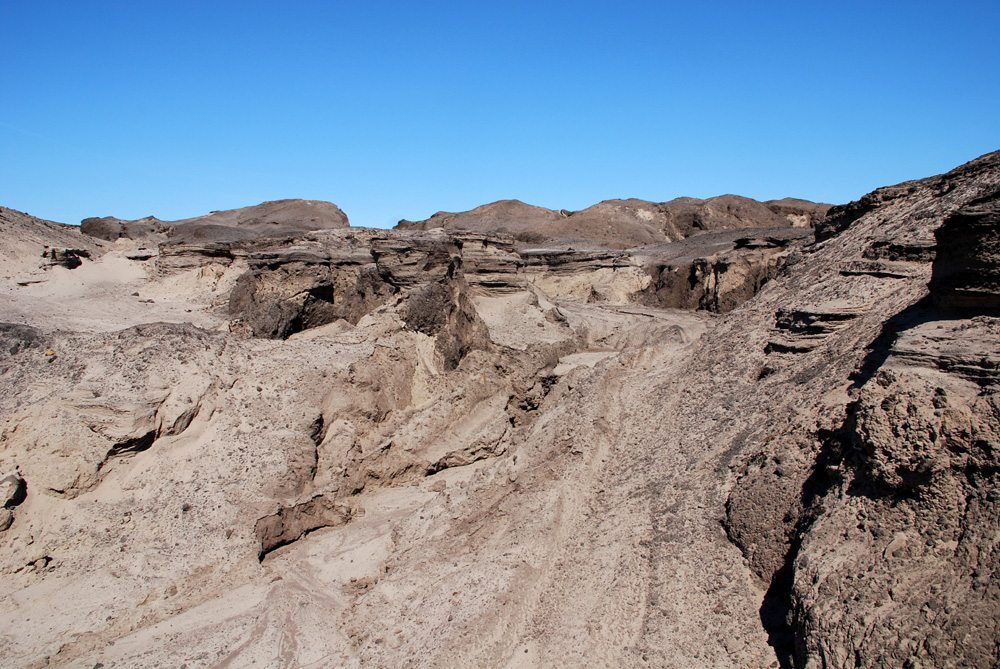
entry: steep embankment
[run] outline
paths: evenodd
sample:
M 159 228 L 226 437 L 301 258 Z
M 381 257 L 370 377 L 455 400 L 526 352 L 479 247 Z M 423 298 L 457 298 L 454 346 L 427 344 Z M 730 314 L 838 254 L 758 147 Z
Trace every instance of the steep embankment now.
M 764 619 L 776 641 L 789 644 L 799 666 L 938 666 L 956 662 L 985 667 L 997 663 L 997 628 L 984 622 L 995 618 L 997 598 L 985 577 L 996 569 L 997 554 L 991 538 L 1000 526 L 992 499 L 998 486 L 992 450 L 998 425 L 995 409 L 997 356 L 996 239 L 995 210 L 1000 189 L 1000 155 L 994 152 L 942 176 L 881 190 L 836 211 L 818 236 L 826 240 L 808 250 L 781 283 L 764 291 L 749 305 L 711 335 L 719 351 L 705 356 L 711 365 L 745 374 L 743 399 L 734 396 L 732 442 L 740 446 L 736 470 L 740 478 L 728 500 L 726 527 L 755 570 L 771 586 Z M 737 333 L 754 332 L 759 342 L 741 360 L 722 350 Z

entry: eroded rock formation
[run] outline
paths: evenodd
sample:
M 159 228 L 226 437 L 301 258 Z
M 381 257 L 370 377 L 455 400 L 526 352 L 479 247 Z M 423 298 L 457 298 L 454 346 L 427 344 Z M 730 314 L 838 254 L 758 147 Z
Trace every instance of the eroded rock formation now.
M 610 200 L 580 212 L 555 212 L 507 202 L 385 231 L 349 228 L 333 205 L 292 201 L 210 215 L 189 223 L 91 221 L 85 233 L 5 209 L 2 256 L 10 272 L 0 308 L 0 655 L 13 666 L 480 666 L 847 667 L 996 665 L 998 642 L 1000 377 L 997 242 L 1000 154 L 988 154 L 947 174 L 884 189 L 834 210 L 800 201 L 755 202 L 732 196 L 661 204 Z
M 784 640 L 797 666 L 944 666 L 957 662 L 979 667 L 996 664 L 997 629 L 990 623 L 998 600 L 983 576 L 997 569 L 997 553 L 980 539 L 999 527 L 991 500 L 997 468 L 990 455 L 998 424 L 994 408 L 998 344 L 993 252 L 996 223 L 988 223 L 998 192 L 998 154 L 991 154 L 942 176 L 889 189 L 840 211 L 865 212 L 846 225 L 840 217 L 817 236 L 827 239 L 815 252 L 839 245 L 840 277 L 823 281 L 829 299 L 822 309 L 776 311 L 776 335 L 768 345 L 764 384 L 795 360 L 799 382 L 819 397 L 802 419 L 766 436 L 748 461 L 728 503 L 727 528 L 756 571 L 771 584 L 768 614 L 773 635 Z M 852 253 L 871 258 L 873 249 L 894 265 L 858 273 Z M 834 370 L 852 359 L 848 375 Z

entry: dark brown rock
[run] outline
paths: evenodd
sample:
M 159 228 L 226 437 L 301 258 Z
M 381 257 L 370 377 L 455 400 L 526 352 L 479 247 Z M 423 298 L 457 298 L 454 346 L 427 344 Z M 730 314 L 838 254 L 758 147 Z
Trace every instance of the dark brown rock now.
M 704 233 L 675 243 L 647 248 L 637 253 L 653 280 L 640 298 L 643 303 L 662 307 L 705 310 L 720 313 L 728 312 L 752 298 L 766 283 L 779 275 L 788 259 L 811 235 L 807 228 L 779 230 L 763 229 Z
M 297 540 L 309 532 L 325 527 L 334 527 L 346 524 L 351 518 L 351 511 L 348 506 L 325 495 L 318 495 L 308 500 L 291 506 L 280 508 L 277 513 L 261 518 L 256 524 L 255 530 L 260 544 L 259 558 L 263 560 L 267 553 Z
M 551 210 L 526 204 L 518 200 L 503 200 L 481 206 L 466 212 L 457 213 L 439 212 L 424 221 L 401 220 L 396 227 L 401 230 L 431 230 L 437 228 L 448 230 L 464 230 L 488 233 L 519 235 L 563 218 L 564 214 Z
M 83 260 L 91 257 L 90 251 L 86 249 L 74 249 L 68 248 L 46 247 L 42 255 L 48 266 L 61 266 L 67 269 L 74 269 L 82 264 Z
M 401 315 L 408 328 L 435 337 L 435 347 L 442 369 L 447 372 L 455 369 L 465 356 L 473 349 L 486 349 L 489 345 L 489 334 L 468 296 L 468 288 L 463 278 L 456 276 L 453 280 L 431 283 L 412 289 L 401 306 Z
M 398 289 L 384 280 L 368 252 L 352 253 L 343 249 L 339 255 L 332 255 L 316 244 L 309 246 L 257 253 L 248 257 L 252 268 L 238 279 L 229 299 L 229 311 L 240 323 L 239 331 L 251 336 L 283 339 L 297 332 L 343 319 L 353 324 L 374 308 L 387 302 Z
M 11 508 L 17 506 L 23 502 L 26 497 L 26 484 L 23 478 L 15 474 L 8 474 L 0 479 L 0 506 L 7 508 Z
M 825 217 L 832 205 L 794 198 L 786 198 L 779 200 L 770 200 L 762 203 L 777 214 L 789 220 L 793 226 L 814 228 Z
M 84 219 L 81 223 L 80 228 L 82 233 L 89 236 L 109 241 L 115 241 L 123 236 L 123 225 L 121 220 L 111 217 L 98 218 L 98 217 Z
M 964 207 L 947 218 L 935 234 L 937 242 L 937 254 L 930 288 L 940 304 L 965 310 L 992 311 L 1000 310 L 1000 193 L 993 197 Z
M 150 217 L 134 220 L 124 220 L 113 217 L 98 218 L 94 217 L 85 219 L 80 223 L 80 230 L 82 234 L 92 237 L 109 241 L 115 241 L 120 238 L 124 238 L 154 242 L 163 241 L 167 236 L 171 227 L 171 223 L 162 221 L 154 217 Z

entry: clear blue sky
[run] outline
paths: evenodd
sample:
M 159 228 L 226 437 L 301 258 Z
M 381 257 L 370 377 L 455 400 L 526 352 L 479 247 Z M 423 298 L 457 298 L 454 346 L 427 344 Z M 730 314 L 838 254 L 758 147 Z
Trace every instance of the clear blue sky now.
M 292 196 L 340 204 L 355 225 L 388 227 L 401 218 L 422 219 L 439 210 L 459 211 L 508 197 L 556 209 L 581 209 L 603 199 L 633 197 L 661 201 L 684 195 L 704 197 L 730 192 L 765 199 L 793 196 L 837 203 L 850 201 L 879 186 L 942 172 L 1000 146 L 1000 2 L 427 2 L 61 2 L 0 0 L 0 204 L 70 224 L 89 216 L 180 218 Z

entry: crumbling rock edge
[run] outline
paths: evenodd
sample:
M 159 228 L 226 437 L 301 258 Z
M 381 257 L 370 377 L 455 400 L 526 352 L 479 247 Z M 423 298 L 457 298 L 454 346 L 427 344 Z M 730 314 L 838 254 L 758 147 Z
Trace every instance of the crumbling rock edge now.
M 263 517 L 256 522 L 254 531 L 260 543 L 259 560 L 263 561 L 268 553 L 296 541 L 311 532 L 321 528 L 341 526 L 351 521 L 352 515 L 351 507 L 341 502 L 339 503 L 325 495 L 318 495 L 305 501 L 289 506 L 281 507 L 276 513 Z

